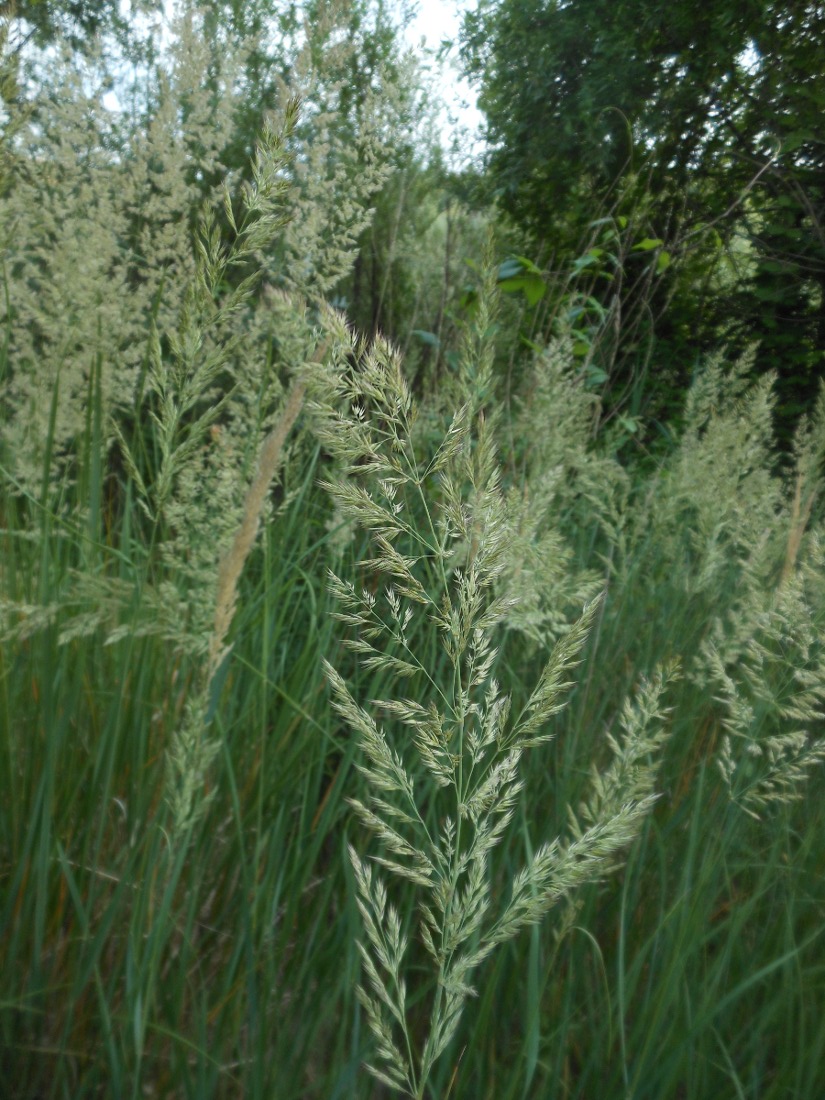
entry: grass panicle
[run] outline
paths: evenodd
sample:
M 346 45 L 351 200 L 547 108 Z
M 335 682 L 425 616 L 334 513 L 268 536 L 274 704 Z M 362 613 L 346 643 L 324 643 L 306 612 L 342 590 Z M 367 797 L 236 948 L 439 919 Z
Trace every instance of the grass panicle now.
M 479 337 L 464 342 L 464 403 L 432 455 L 417 452 L 412 429 L 416 412 L 395 351 L 384 343 L 347 349 L 358 358 L 348 377 L 314 405 L 321 435 L 339 463 L 340 476 L 326 485 L 340 508 L 372 534 L 375 553 L 364 565 L 374 579 L 363 591 L 333 575 L 329 585 L 340 606 L 338 617 L 352 632 L 345 642 L 359 664 L 407 686 L 408 696 L 373 699 L 369 709 L 355 700 L 340 673 L 326 664 L 334 707 L 357 738 L 368 795 L 349 800 L 358 819 L 375 837 L 380 851 L 370 858 L 392 879 L 412 886 L 417 897 L 419 938 L 428 956 L 431 985 L 416 981 L 415 1001 L 426 995 L 430 1006 L 425 1040 L 417 1040 L 407 1000 L 408 942 L 381 875 L 350 848 L 365 939 L 361 949 L 366 981 L 358 993 L 375 1039 L 377 1064 L 370 1067 L 379 1080 L 417 1099 L 427 1094 L 433 1069 L 458 1029 L 476 970 L 495 948 L 537 922 L 561 899 L 601 875 L 632 840 L 653 803 L 653 777 L 664 736 L 659 700 L 669 676 L 658 675 L 622 713 L 622 743 L 610 740 L 616 763 L 596 777 L 572 839 L 547 842 L 512 879 L 504 908 L 495 902 L 493 852 L 507 836 L 524 789 L 520 766 L 525 752 L 552 739 L 551 719 L 562 710 L 600 602 L 594 600 L 558 640 L 521 712 L 511 719 L 511 700 L 497 684 L 502 627 L 513 600 L 497 594 L 496 586 L 511 564 L 512 539 L 493 430 L 481 398 L 489 384 L 489 309 L 482 304 L 476 324 Z M 437 682 L 420 651 L 427 633 L 436 638 L 448 675 Z M 388 716 L 386 728 L 372 713 Z

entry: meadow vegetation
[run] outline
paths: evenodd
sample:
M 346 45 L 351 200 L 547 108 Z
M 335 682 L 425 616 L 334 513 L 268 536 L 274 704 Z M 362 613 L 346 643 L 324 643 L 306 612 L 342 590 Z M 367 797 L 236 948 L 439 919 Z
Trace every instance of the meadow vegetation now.
M 825 437 L 825 391 L 798 421 L 791 446 L 777 450 L 775 378 L 722 347 L 699 363 L 673 419 L 648 432 L 643 409 L 618 401 L 576 304 L 588 299 L 586 262 L 555 279 L 522 257 L 500 266 L 515 230 L 461 199 L 439 160 L 412 155 L 429 118 L 416 96 L 420 76 L 381 23 L 359 22 L 371 5 L 312 5 L 313 19 L 281 27 L 292 52 L 271 72 L 272 105 L 245 146 L 239 135 L 252 73 L 261 82 L 261 41 L 183 2 L 164 48 L 135 52 L 133 84 L 121 72 L 121 110 L 106 109 L 107 56 L 55 42 L 34 58 L 39 88 L 7 48 L 0 214 L 3 272 L 0 416 L 0 1081 L 16 1097 L 437 1098 L 819 1098 L 825 1091 L 824 905 L 825 537 L 821 492 Z

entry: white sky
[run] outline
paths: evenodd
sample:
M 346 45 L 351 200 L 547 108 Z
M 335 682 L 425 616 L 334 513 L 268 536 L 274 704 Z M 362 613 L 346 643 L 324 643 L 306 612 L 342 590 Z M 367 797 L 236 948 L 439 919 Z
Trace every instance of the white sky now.
M 475 5 L 476 0 L 412 0 L 411 6 L 417 7 L 417 14 L 406 30 L 405 37 L 411 49 L 418 53 L 432 76 L 435 89 L 443 101 L 443 107 L 438 116 L 445 152 L 450 153 L 455 144 L 454 155 L 459 162 L 481 152 L 483 145 L 478 135 L 482 117 L 476 106 L 476 95 L 468 83 L 460 77 L 457 62 L 459 28 L 463 13 Z M 174 0 L 164 0 L 166 36 L 161 29 L 161 42 L 168 36 L 168 29 L 172 15 Z M 112 110 L 120 108 L 116 91 L 110 91 L 104 98 L 104 104 Z M 121 0 L 122 13 L 130 18 L 136 18 L 133 0 Z M 444 40 L 452 41 L 453 45 L 440 62 L 435 57 Z
M 423 49 L 430 57 L 430 67 L 435 77 L 436 86 L 444 100 L 445 108 L 441 115 L 444 132 L 443 142 L 445 149 L 449 148 L 455 135 L 465 153 L 477 153 L 483 148 L 477 134 L 483 118 L 476 105 L 476 96 L 468 82 L 460 77 L 456 60 L 458 35 L 462 16 L 465 11 L 476 6 L 474 0 L 417 0 L 418 13 L 406 32 L 406 37 L 411 47 L 417 51 Z M 453 41 L 453 47 L 441 62 L 436 62 L 435 55 L 444 40 Z

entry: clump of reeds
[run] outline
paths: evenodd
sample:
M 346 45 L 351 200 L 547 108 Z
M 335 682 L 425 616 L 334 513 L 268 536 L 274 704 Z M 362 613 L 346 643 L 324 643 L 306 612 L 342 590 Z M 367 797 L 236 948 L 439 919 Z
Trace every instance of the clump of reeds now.
M 360 949 L 366 978 L 359 994 L 374 1036 L 376 1058 L 370 1069 L 381 1081 L 414 1098 L 424 1097 L 434 1065 L 456 1032 L 467 1000 L 475 994 L 472 977 L 491 952 L 532 924 L 583 884 L 605 874 L 634 835 L 652 804 L 657 751 L 665 737 L 661 696 L 672 669 L 656 675 L 622 711 L 622 735 L 609 738 L 615 761 L 604 772 L 595 772 L 590 794 L 571 817 L 571 834 L 543 842 L 508 885 L 506 900 L 498 902 L 493 885 L 494 849 L 505 839 L 522 792 L 520 766 L 525 753 L 553 739 L 553 718 L 562 709 L 601 599 L 592 600 L 554 645 L 538 680 L 517 714 L 496 679 L 502 633 L 513 599 L 496 591 L 517 546 L 501 485 L 493 417 L 484 406 L 491 389 L 487 304 L 482 305 L 476 322 L 479 339 L 466 343 L 461 371 L 463 399 L 434 453 L 420 453 L 413 429 L 416 411 L 395 350 L 380 340 L 361 348 L 334 317 L 327 320 L 338 355 L 355 366 L 322 378 L 313 392 L 317 431 L 341 468 L 326 484 L 341 511 L 369 531 L 374 549 L 363 588 L 332 574 L 330 584 L 349 632 L 343 641 L 364 669 L 380 671 L 399 685 L 393 695 L 366 703 L 356 700 L 338 670 L 326 664 L 335 707 L 358 739 L 367 795 L 350 801 L 357 817 L 379 842 L 376 852 L 366 860 L 350 847 L 364 936 Z M 409 938 L 414 928 L 425 951 L 430 977 L 413 976 L 408 967 Z M 384 875 L 397 884 L 413 885 L 416 916 L 393 905 Z M 423 1039 L 410 1021 L 419 1015 L 422 985 L 429 999 Z M 434 661 L 450 671 L 436 676 Z
M 697 683 L 713 692 L 723 733 L 717 765 L 733 800 L 753 816 L 760 816 L 769 805 L 801 799 L 805 783 L 825 758 L 825 738 L 819 733 L 825 713 L 825 648 L 822 641 L 822 523 L 810 527 L 814 506 L 821 487 L 821 468 L 825 450 L 825 387 L 821 390 L 812 414 L 801 419 L 794 440 L 792 467 L 784 476 L 770 470 L 766 453 L 753 472 L 736 441 L 754 434 L 750 419 L 754 386 L 740 406 L 727 400 L 715 417 L 714 431 L 727 444 L 745 479 L 760 478 L 756 493 L 747 485 L 726 530 L 720 525 L 716 535 L 722 549 L 729 531 L 742 577 L 725 613 L 715 615 L 695 661 L 693 676 Z M 762 517 L 762 529 L 753 529 L 753 517 L 766 507 L 772 511 Z

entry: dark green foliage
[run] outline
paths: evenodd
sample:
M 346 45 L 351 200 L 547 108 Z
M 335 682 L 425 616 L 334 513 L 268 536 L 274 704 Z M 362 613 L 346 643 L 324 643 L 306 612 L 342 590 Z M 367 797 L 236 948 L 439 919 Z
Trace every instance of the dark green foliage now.
M 621 293 L 623 314 L 647 311 L 647 339 L 657 339 L 662 359 L 688 359 L 723 339 L 739 344 L 761 340 L 756 369 L 779 371 L 779 413 L 783 437 L 813 395 L 823 367 L 825 259 L 825 156 L 819 135 L 825 92 L 821 53 L 825 24 L 821 4 L 784 5 L 768 0 L 653 5 L 643 2 L 547 3 L 541 0 L 482 3 L 464 18 L 463 57 L 467 71 L 478 80 L 491 148 L 488 163 L 490 185 L 505 211 L 524 227 L 545 255 L 575 256 L 596 204 L 636 221 L 640 229 L 663 239 L 674 260 L 662 278 L 636 295 L 629 279 Z M 621 348 L 620 365 L 624 377 L 637 368 L 642 349 L 632 339 Z
M 22 37 L 28 38 L 33 37 L 38 45 L 45 46 L 57 40 L 66 40 L 74 49 L 85 50 L 90 49 L 96 35 L 106 31 L 113 31 L 125 41 L 128 37 L 128 23 L 121 11 L 122 5 L 116 0 L 8 0 L 2 6 L 2 15 L 22 20 Z

